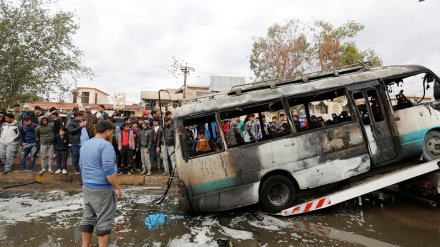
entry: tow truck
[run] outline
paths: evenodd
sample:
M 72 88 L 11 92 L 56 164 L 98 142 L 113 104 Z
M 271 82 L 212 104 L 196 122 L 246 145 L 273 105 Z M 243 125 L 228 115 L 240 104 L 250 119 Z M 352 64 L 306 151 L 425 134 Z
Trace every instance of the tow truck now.
M 276 214 L 280 216 L 289 216 L 302 214 L 326 208 L 366 194 L 398 183 L 401 191 L 405 191 L 410 187 L 415 190 L 419 191 L 424 195 L 440 195 L 440 159 L 435 160 L 417 164 L 413 164 L 418 161 L 408 161 L 402 162 L 386 170 L 380 170 L 376 172 L 377 174 L 370 175 L 365 177 L 355 178 L 348 182 L 348 186 L 334 190 L 330 193 L 326 192 L 325 196 L 314 198 L 309 198 L 303 203 L 295 205 Z M 413 198 L 427 201 L 428 200 L 414 195 Z M 435 201 L 430 201 L 431 206 L 436 206 Z

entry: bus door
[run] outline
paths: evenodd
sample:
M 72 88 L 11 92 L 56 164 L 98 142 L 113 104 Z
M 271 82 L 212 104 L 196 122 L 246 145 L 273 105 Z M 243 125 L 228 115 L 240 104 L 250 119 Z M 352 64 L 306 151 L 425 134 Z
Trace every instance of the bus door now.
M 354 85 L 348 88 L 350 92 L 351 96 L 355 103 L 357 114 L 363 127 L 365 137 L 367 141 L 370 154 L 372 161 L 372 166 L 377 166 L 385 164 L 389 161 L 396 159 L 398 157 L 398 153 L 393 141 L 392 131 L 391 131 L 389 122 L 387 120 L 385 112 L 391 112 L 384 109 L 389 105 L 384 102 L 386 98 L 381 96 L 380 89 L 378 81 L 368 82 L 373 87 L 363 88 L 367 85 L 363 84 L 362 88 L 358 85 Z

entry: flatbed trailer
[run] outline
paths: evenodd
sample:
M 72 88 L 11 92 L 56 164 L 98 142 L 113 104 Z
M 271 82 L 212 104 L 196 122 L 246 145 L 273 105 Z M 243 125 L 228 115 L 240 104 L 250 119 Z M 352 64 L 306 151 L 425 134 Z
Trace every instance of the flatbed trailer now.
M 293 206 L 278 213 L 275 215 L 286 216 L 296 215 L 314 211 L 325 208 L 360 196 L 401 182 L 415 178 L 419 178 L 424 182 L 429 181 L 431 187 L 431 191 L 436 190 L 437 194 L 440 192 L 439 181 L 440 172 L 438 172 L 440 167 L 440 159 L 435 160 L 415 165 L 405 166 L 379 174 L 372 175 L 350 183 L 350 187 L 341 189 L 328 194 L 328 195 L 307 201 L 298 205 Z

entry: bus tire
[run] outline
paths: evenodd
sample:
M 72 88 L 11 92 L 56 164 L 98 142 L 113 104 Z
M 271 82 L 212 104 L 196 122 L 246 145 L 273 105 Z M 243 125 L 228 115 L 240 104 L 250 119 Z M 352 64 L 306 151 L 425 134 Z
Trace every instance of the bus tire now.
M 296 195 L 296 188 L 293 180 L 283 175 L 278 174 L 269 177 L 264 181 L 260 189 L 260 202 L 265 210 L 271 213 L 276 213 L 281 211 L 293 205 Z
M 426 161 L 431 161 L 440 158 L 440 131 L 432 130 L 426 134 L 426 135 L 424 139 L 423 148 L 423 156 Z

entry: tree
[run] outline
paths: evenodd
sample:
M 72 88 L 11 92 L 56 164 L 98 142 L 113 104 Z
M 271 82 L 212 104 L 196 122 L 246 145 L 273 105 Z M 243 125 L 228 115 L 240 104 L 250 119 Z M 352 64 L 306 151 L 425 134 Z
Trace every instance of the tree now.
M 4 107 L 7 108 L 15 103 L 32 100 L 38 97 L 44 97 L 49 92 L 57 92 L 61 101 L 75 87 L 78 76 L 93 76 L 91 69 L 81 65 L 83 52 L 73 44 L 72 37 L 79 28 L 72 13 L 54 9 L 53 0 L 21 0 L 17 1 L 5 0 L 0 0 L 0 94 Z
M 256 76 L 255 80 L 266 80 L 275 79 L 286 80 L 300 74 L 314 70 L 320 70 L 325 71 L 338 67 L 368 60 L 375 66 L 380 66 L 383 60 L 371 48 L 364 51 L 359 50 L 354 42 L 347 40 L 356 36 L 359 31 L 363 30 L 364 26 L 361 24 L 353 21 L 349 21 L 340 27 L 335 28 L 330 23 L 320 20 L 316 21 L 311 25 L 305 24 L 295 19 L 287 21 L 284 25 L 275 24 L 269 27 L 266 37 L 255 37 L 250 58 L 250 67 Z

